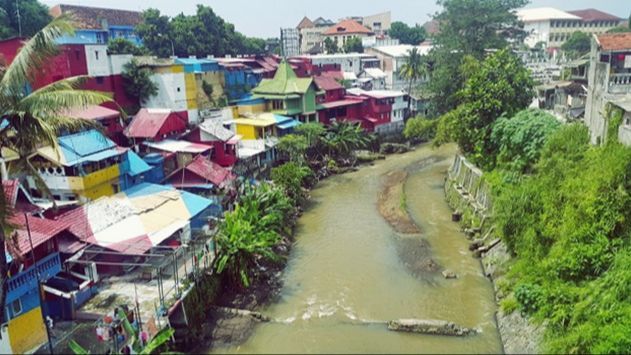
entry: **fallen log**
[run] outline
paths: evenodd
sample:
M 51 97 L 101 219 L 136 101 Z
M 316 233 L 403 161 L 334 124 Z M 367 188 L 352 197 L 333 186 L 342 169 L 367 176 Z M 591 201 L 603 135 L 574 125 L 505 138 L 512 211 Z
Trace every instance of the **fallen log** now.
M 475 329 L 466 328 L 447 321 L 441 320 L 404 319 L 399 319 L 397 320 L 392 320 L 388 322 L 388 329 L 392 331 L 400 331 L 434 335 L 457 336 L 464 336 L 477 333 Z

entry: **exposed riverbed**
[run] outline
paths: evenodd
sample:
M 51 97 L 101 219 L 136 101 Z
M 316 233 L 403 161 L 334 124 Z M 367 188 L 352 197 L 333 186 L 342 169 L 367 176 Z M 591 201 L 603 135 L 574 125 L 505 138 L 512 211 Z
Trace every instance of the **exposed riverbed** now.
M 260 311 L 266 315 L 282 322 L 260 323 L 245 343 L 234 347 L 212 349 L 219 353 L 497 353 L 502 350 L 494 318 L 496 308 L 491 283 L 484 277 L 478 260 L 471 257 L 466 240 L 455 223 L 450 221 L 451 211 L 444 200 L 443 187 L 444 177 L 455 152 L 454 146 L 446 146 L 436 150 L 425 146 L 405 154 L 395 155 L 355 172 L 333 177 L 321 182 L 312 192 L 312 203 L 300 219 L 292 252 L 282 277 L 284 285 L 278 301 Z M 398 234 L 379 212 L 378 203 L 389 173 L 407 172 L 400 207 L 408 210 L 411 218 L 418 226 L 421 233 Z M 443 319 L 471 328 L 477 328 L 482 333 L 462 338 L 389 332 L 384 325 L 364 322 L 393 320 L 399 318 Z M 451 270 L 458 274 L 458 279 L 444 279 L 438 271 L 444 268 Z

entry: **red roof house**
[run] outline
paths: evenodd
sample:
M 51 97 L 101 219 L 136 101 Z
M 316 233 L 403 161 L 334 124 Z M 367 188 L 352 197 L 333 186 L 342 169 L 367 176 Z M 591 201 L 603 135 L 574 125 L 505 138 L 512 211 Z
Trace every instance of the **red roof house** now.
M 353 35 L 367 35 L 371 33 L 371 31 L 356 21 L 351 19 L 347 19 L 340 22 L 326 30 L 323 34 L 326 36 Z
M 618 22 L 624 20 L 618 17 L 601 11 L 596 9 L 591 8 L 589 9 L 578 10 L 572 11 L 566 11 L 569 13 L 579 17 L 585 22 L 602 21 L 614 21 Z
M 235 180 L 236 176 L 229 170 L 201 155 L 199 155 L 188 164 L 185 168 L 177 170 L 167 178 L 166 182 L 177 188 L 204 188 L 211 184 L 217 187 L 222 188 L 228 186 Z
M 138 141 L 150 140 L 148 141 L 160 141 L 174 135 L 185 132 L 187 128 L 187 119 L 182 113 L 174 112 L 169 109 L 151 109 L 143 108 L 135 115 L 133 119 L 123 133 L 128 137 Z
M 626 33 L 608 33 L 597 35 L 597 40 L 601 50 L 606 51 L 618 51 L 631 50 L 631 31 Z

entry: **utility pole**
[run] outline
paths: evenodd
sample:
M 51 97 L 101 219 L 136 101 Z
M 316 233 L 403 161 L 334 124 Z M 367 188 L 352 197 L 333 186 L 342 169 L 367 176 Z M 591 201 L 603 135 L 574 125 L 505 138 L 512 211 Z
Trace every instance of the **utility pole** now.
M 33 264 L 32 267 L 35 268 L 36 275 L 38 288 L 37 292 L 41 310 L 42 317 L 46 330 L 49 352 L 50 354 L 54 354 L 50 331 L 47 320 L 44 314 L 43 308 L 42 289 L 42 285 L 40 272 L 38 268 L 37 268 L 32 239 L 28 217 L 28 215 L 25 211 L 24 214 L 25 222 L 31 250 L 31 259 Z
M 20 13 L 19 8 L 19 0 L 16 0 L 16 12 L 18 24 L 18 29 L 19 37 L 22 37 L 22 30 Z

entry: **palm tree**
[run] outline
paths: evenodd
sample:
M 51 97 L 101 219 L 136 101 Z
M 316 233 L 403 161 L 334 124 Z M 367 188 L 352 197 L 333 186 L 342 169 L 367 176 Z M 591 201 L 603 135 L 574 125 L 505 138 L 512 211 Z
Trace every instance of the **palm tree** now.
M 413 84 L 427 74 L 428 68 L 422 56 L 418 50 L 419 49 L 415 47 L 408 51 L 408 54 L 405 59 L 405 63 L 399 68 L 399 75 L 403 78 L 408 81 L 408 95 L 409 95 L 407 111 L 409 115 L 409 111 L 410 112 L 412 88 Z
M 83 77 L 68 78 L 48 85 L 29 93 L 27 89 L 29 85 L 58 52 L 56 42 L 57 37 L 74 33 L 73 24 L 67 16 L 61 16 L 51 22 L 23 45 L 9 66 L 0 66 L 0 128 L 0 154 L 5 147 L 18 153 L 20 157 L 16 168 L 25 170 L 37 179 L 38 175 L 26 158 L 42 145 L 51 145 L 57 149 L 57 133 L 61 130 L 73 130 L 90 124 L 85 121 L 63 116 L 68 109 L 102 103 L 111 100 L 110 96 L 92 91 L 78 90 L 87 78 Z M 11 233 L 8 223 L 11 213 L 3 192 L 0 192 L 0 206 L 3 211 L 0 215 L 0 288 L 0 304 L 3 310 L 6 291 L 7 265 L 5 257 L 5 236 Z M 0 312 L 0 323 L 4 323 L 4 312 Z M 3 157 L 0 155 L 0 164 L 4 164 Z
M 370 142 L 370 138 L 363 130 L 359 124 L 346 122 L 335 122 L 328 127 L 327 131 L 322 139 L 323 143 L 328 149 L 329 153 L 333 156 L 343 158 L 347 157 L 353 150 L 363 148 Z

